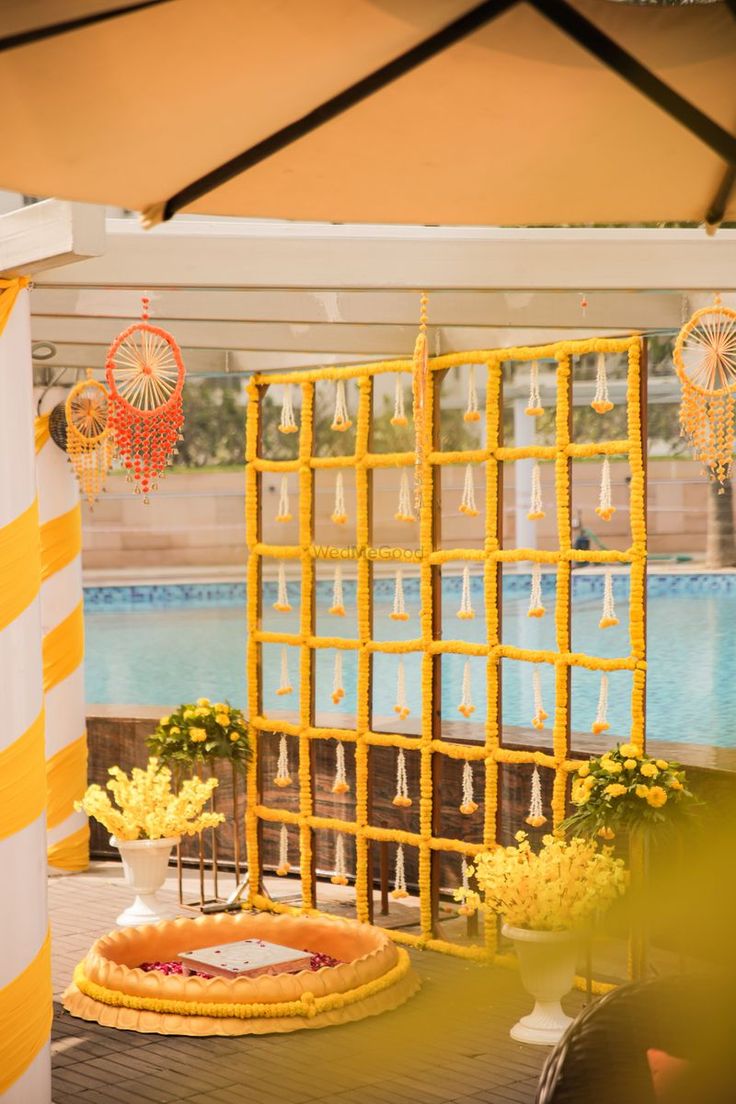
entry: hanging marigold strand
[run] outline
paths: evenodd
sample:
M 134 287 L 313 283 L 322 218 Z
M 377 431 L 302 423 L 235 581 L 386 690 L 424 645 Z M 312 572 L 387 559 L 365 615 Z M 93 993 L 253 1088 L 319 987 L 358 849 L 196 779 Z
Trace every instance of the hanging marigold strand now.
M 525 819 L 525 823 L 532 827 L 538 828 L 544 825 L 548 821 L 543 811 L 541 783 L 538 767 L 535 765 L 532 773 L 530 802 L 529 813 Z
M 293 688 L 289 680 L 288 659 L 288 651 L 287 646 L 283 645 L 281 649 L 280 666 L 280 684 L 276 691 L 277 696 L 283 696 L 293 693 Z
M 289 612 L 292 608 L 288 598 L 288 591 L 286 577 L 285 564 L 280 560 L 278 570 L 277 595 L 277 600 L 273 605 L 273 609 L 278 612 Z
M 416 518 L 412 504 L 408 476 L 407 471 L 403 468 L 400 479 L 398 506 L 394 518 L 398 521 L 410 523 L 415 522 Z
M 478 516 L 478 510 L 476 504 L 472 465 L 468 464 L 465 469 L 464 484 L 461 502 L 458 511 L 468 517 L 474 517 Z
M 543 519 L 545 515 L 542 498 L 540 464 L 535 462 L 532 468 L 531 493 L 530 509 L 527 515 L 528 520 L 535 521 Z
M 470 660 L 468 659 L 464 662 L 461 696 L 461 700 L 458 706 L 458 711 L 468 720 L 474 711 L 475 713 L 475 707 L 472 700 L 472 677 Z
M 390 420 L 391 425 L 397 427 L 404 427 L 409 423 L 405 413 L 404 389 L 401 375 L 397 374 L 395 382 L 394 401 L 394 410 L 393 415 Z
M 279 424 L 277 429 L 284 434 L 292 434 L 298 432 L 298 426 L 295 419 L 292 392 L 292 384 L 286 383 L 283 389 L 282 404 Z
M 540 670 L 539 665 L 535 664 L 533 668 L 533 672 L 532 676 L 533 682 L 534 710 L 534 716 L 532 722 L 533 727 L 538 730 L 543 730 L 545 719 L 548 719 L 548 715 L 543 706 L 542 695 Z
M 429 376 L 427 328 L 428 320 L 428 296 L 422 291 L 420 298 L 420 322 L 413 355 L 412 387 L 413 391 L 413 413 L 415 432 L 415 458 L 413 503 L 417 513 L 421 510 L 422 500 L 422 476 L 427 440 L 427 425 L 429 414 L 427 407 L 428 377 Z
M 458 619 L 465 620 L 470 620 L 475 618 L 475 612 L 472 603 L 469 565 L 465 564 L 463 568 L 461 594 L 461 603 L 456 615 Z
M 352 422 L 349 416 L 347 405 L 345 382 L 342 378 L 336 381 L 335 408 L 333 420 L 331 424 L 331 430 L 338 432 L 345 432 L 352 427 Z
M 471 870 L 464 855 L 461 859 L 461 884 L 463 895 L 468 894 L 470 887 L 469 878 Z M 457 912 L 463 916 L 470 916 L 474 914 L 475 910 L 464 895 L 462 902 L 459 906 Z
M 591 403 L 591 406 L 595 412 L 602 415 L 612 410 L 614 405 L 609 399 L 608 386 L 605 357 L 605 353 L 601 352 L 597 356 L 596 379 L 596 389 L 594 398 Z
M 397 676 L 396 703 L 394 706 L 394 712 L 398 715 L 400 720 L 405 720 L 410 714 L 410 710 L 407 703 L 406 690 L 405 669 L 403 659 L 399 658 L 397 666 Z
M 403 844 L 399 843 L 397 847 L 395 865 L 394 884 L 394 888 L 391 893 L 392 899 L 401 899 L 409 896 L 406 884 L 404 851 Z
M 609 521 L 615 512 L 615 508 L 612 504 L 611 479 L 610 474 L 610 465 L 607 457 L 603 459 L 599 497 L 599 503 L 594 512 L 604 521 Z
M 349 792 L 349 785 L 347 780 L 345 758 L 345 750 L 343 742 L 338 740 L 336 744 L 336 767 L 334 780 L 331 789 L 331 793 L 339 795 Z
M 478 400 L 475 376 L 475 364 L 469 364 L 468 388 L 467 405 L 463 417 L 464 421 L 470 423 L 479 421 L 481 416 L 478 407 Z
M 342 565 L 336 564 L 333 582 L 332 604 L 329 610 L 330 614 L 336 616 L 345 616 L 346 612 L 344 603 Z
M 287 876 L 291 869 L 291 866 L 288 857 L 288 831 L 286 825 L 282 824 L 279 837 L 279 858 L 276 873 L 279 876 Z
M 463 765 L 462 782 L 462 800 L 458 810 L 464 815 L 471 815 L 477 811 L 478 805 L 474 799 L 474 791 L 473 770 L 470 762 L 466 760 Z
M 335 489 L 335 497 L 333 511 L 331 515 L 331 519 L 333 523 L 342 525 L 346 523 L 348 519 L 345 505 L 343 472 L 338 472 L 336 476 Z
M 615 626 L 619 624 L 619 620 L 616 615 L 614 602 L 613 585 L 613 578 L 611 570 L 606 570 L 604 577 L 604 591 L 602 617 L 599 622 L 599 627 L 602 629 Z
M 332 884 L 339 885 L 348 885 L 348 880 L 346 870 L 345 854 L 344 847 L 344 837 L 342 833 L 338 833 L 336 837 L 334 869 L 335 871 L 330 880 Z
M 111 432 L 109 396 L 103 385 L 92 379 L 90 370 L 87 379 L 79 382 L 70 390 L 65 403 L 66 429 L 66 450 L 82 494 L 86 498 L 90 509 L 103 489 L 107 474 L 112 463 L 114 450 Z
M 592 727 L 592 732 L 595 736 L 608 730 L 610 726 L 607 720 L 608 698 L 608 690 L 609 688 L 608 675 L 602 672 L 601 677 L 599 695 L 596 714 Z
M 289 769 L 287 737 L 282 733 L 279 742 L 279 750 L 277 762 L 276 774 L 274 778 L 274 783 L 277 787 L 282 788 L 289 786 L 292 782 Z
M 405 606 L 405 599 L 403 585 L 403 572 L 401 567 L 396 567 L 393 605 L 392 610 L 389 616 L 392 620 L 399 621 L 406 621 L 410 618 Z
M 343 685 L 343 663 L 341 651 L 337 650 L 335 654 L 333 674 L 333 681 L 332 698 L 333 704 L 337 705 L 341 702 L 345 695 L 345 691 Z
M 280 484 L 279 501 L 275 522 L 286 523 L 292 521 L 292 515 L 290 511 L 290 506 L 288 488 L 288 477 L 285 473 L 281 478 Z
M 409 808 L 412 804 L 412 800 L 408 792 L 408 784 L 405 755 L 403 747 L 397 750 L 396 771 L 396 792 L 392 802 L 393 805 L 400 808 Z
M 542 601 L 542 586 L 541 565 L 535 562 L 532 566 L 531 575 L 531 587 L 530 600 L 527 617 L 539 618 L 543 617 L 546 611 Z
M 536 417 L 542 415 L 544 412 L 541 401 L 538 378 L 538 363 L 535 361 L 530 364 L 530 388 L 528 402 L 525 412 L 527 415 Z

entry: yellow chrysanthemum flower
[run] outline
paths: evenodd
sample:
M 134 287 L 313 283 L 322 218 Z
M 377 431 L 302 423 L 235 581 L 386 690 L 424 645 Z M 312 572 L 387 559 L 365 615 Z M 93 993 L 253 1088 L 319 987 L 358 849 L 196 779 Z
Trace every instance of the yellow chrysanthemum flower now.
M 178 726 L 172 726 L 169 731 L 169 735 L 174 736 L 179 735 L 181 730 Z
M 664 788 L 660 786 L 653 786 L 649 788 L 646 800 L 651 807 L 659 808 L 665 805 L 668 799 L 668 796 Z
M 584 778 L 590 774 L 590 767 L 589 763 L 584 763 L 578 768 L 577 773 L 580 778 Z
M 611 761 L 608 767 L 608 772 L 615 775 L 621 773 L 623 769 L 622 765 L 615 761 Z
M 623 766 L 626 770 L 632 770 L 636 768 L 637 764 L 636 760 L 629 758 L 624 761 Z
M 669 785 L 671 789 L 679 791 L 683 789 L 683 784 L 676 778 L 674 778 L 669 781 Z
M 640 772 L 644 777 L 653 778 L 657 777 L 659 772 L 656 765 L 651 762 L 646 762 L 641 765 Z
M 159 723 L 161 726 L 165 726 L 169 724 L 170 720 L 170 716 L 166 715 L 168 716 L 161 717 Z
M 216 703 L 213 707 L 217 713 L 228 713 L 230 709 L 229 705 L 226 703 Z
M 621 796 L 627 792 L 627 788 L 625 785 L 618 783 L 612 783 L 605 787 L 604 792 L 610 796 L 615 797 Z
M 232 743 L 236 742 L 239 738 L 239 733 L 235 731 L 231 732 L 229 738 Z
M 210 711 L 209 707 L 200 706 L 194 711 L 196 716 L 201 717 L 209 715 Z
M 209 699 L 205 697 L 201 697 L 196 701 L 196 705 L 200 707 L 205 707 L 210 705 Z
M 636 796 L 642 799 L 647 799 L 649 792 L 649 787 L 641 784 L 636 786 L 635 790 Z
M 665 760 L 661 759 L 656 759 L 656 766 L 661 770 L 667 770 L 670 764 Z
M 639 758 L 641 754 L 634 743 L 627 743 L 621 745 L 619 749 L 620 754 L 628 758 Z
M 191 742 L 204 742 L 206 739 L 206 730 L 198 727 L 192 727 L 189 733 Z

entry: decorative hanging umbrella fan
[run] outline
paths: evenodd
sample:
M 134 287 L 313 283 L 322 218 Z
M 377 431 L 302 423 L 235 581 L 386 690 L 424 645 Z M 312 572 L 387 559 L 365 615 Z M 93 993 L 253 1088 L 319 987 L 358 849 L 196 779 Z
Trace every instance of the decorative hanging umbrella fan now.
M 148 501 L 148 492 L 157 488 L 157 481 L 176 448 L 183 422 L 182 395 L 185 371 L 179 347 L 170 333 L 149 323 L 149 299 L 143 296 L 141 319 L 120 333 L 109 348 L 106 361 L 106 372 L 111 394 L 112 411 L 111 422 L 117 446 L 130 478 L 136 482 L 136 492 L 142 492 Z
M 111 416 L 109 396 L 105 386 L 89 376 L 72 387 L 65 402 L 66 433 L 66 450 L 83 494 L 91 508 L 103 488 L 107 473 L 112 462 L 114 450 L 111 434 Z
M 733 418 L 736 383 L 736 312 L 723 306 L 717 295 L 713 305 L 695 312 L 679 333 L 673 353 L 675 368 L 683 386 L 680 419 L 682 433 L 690 441 L 696 456 L 709 470 L 711 478 L 722 484 L 730 477 L 734 438 Z

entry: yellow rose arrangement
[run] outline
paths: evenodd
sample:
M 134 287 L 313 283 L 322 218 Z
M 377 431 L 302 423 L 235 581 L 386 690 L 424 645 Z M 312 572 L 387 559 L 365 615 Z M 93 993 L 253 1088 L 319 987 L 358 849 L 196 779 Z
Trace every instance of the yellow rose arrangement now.
M 251 743 L 246 723 L 242 711 L 232 708 L 228 702 L 211 702 L 207 697 L 200 697 L 196 702 L 183 704 L 170 714 L 161 718 L 155 731 L 147 740 L 150 751 L 166 763 L 176 766 L 189 766 L 197 761 L 225 759 L 232 761 L 234 766 L 244 770 L 251 757 Z
M 106 786 L 114 798 L 114 805 L 105 789 L 96 784 L 90 786 L 80 801 L 75 804 L 75 809 L 95 818 L 118 840 L 158 839 L 193 834 L 218 826 L 225 819 L 221 813 L 202 812 L 218 783 L 216 777 L 205 780 L 195 777 L 183 782 L 177 793 L 172 790 L 172 775 L 169 768 L 161 765 L 156 757 L 150 757 L 146 769 L 133 768 L 130 777 L 117 765 L 109 769 L 110 779 Z
M 477 882 L 479 891 L 461 888 L 455 891 L 455 897 L 472 910 L 483 907 L 502 916 L 508 925 L 538 931 L 558 931 L 575 929 L 587 926 L 625 892 L 629 879 L 622 860 L 614 858 L 610 847 L 599 847 L 596 841 L 579 838 L 567 840 L 546 834 L 538 853 L 532 849 L 525 832 L 516 833 L 517 845 L 480 853 L 469 870 L 469 877 Z
M 586 837 L 597 836 L 606 840 L 613 840 L 618 832 L 661 826 L 692 810 L 695 801 L 687 786 L 685 773 L 679 764 L 643 754 L 634 743 L 625 743 L 581 765 L 573 777 L 571 800 L 577 810 L 562 824 L 561 828 Z

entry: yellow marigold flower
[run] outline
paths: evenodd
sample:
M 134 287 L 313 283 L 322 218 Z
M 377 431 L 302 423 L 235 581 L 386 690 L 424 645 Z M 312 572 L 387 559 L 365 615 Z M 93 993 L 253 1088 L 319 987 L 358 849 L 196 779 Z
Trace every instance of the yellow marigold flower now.
M 668 801 L 668 796 L 664 788 L 660 786 L 651 786 L 646 799 L 649 805 L 655 808 L 661 807 Z
M 192 742 L 202 742 L 206 740 L 206 732 L 203 728 L 193 727 L 190 730 L 190 738 Z
M 623 768 L 621 764 L 615 761 L 611 761 L 608 767 L 608 772 L 615 775 L 621 773 Z
M 165 726 L 169 724 L 170 720 L 170 716 L 168 714 L 167 716 L 161 717 L 159 723 L 161 726 Z
M 223 727 L 227 727 L 229 725 L 230 721 L 229 715 L 224 713 L 218 713 L 215 715 L 215 719 L 218 724 Z
M 646 762 L 641 765 L 640 772 L 643 776 L 650 778 L 656 778 L 659 772 L 655 764 L 651 762 Z
M 172 726 L 169 731 L 169 734 L 173 736 L 174 735 L 179 735 L 181 730 L 178 726 Z
M 192 720 L 195 716 L 195 710 L 190 708 L 184 711 L 183 716 L 185 720 Z
M 239 733 L 234 731 L 235 732 L 231 732 L 229 738 L 232 743 L 236 742 L 239 738 Z
M 208 698 L 204 697 L 200 697 L 196 702 L 196 705 L 202 707 L 209 706 L 210 702 Z
M 584 778 L 590 774 L 590 767 L 589 763 L 584 763 L 578 768 L 577 773 L 580 778 Z
M 634 743 L 628 743 L 620 745 L 619 750 L 620 754 L 628 758 L 639 758 L 641 754 Z
M 662 759 L 656 759 L 656 765 L 659 769 L 664 771 L 668 769 L 669 765 L 667 761 Z
M 649 792 L 649 787 L 645 785 L 637 785 L 635 789 L 636 796 L 643 799 L 647 799 Z
M 626 770 L 632 770 L 636 768 L 637 764 L 636 760 L 629 758 L 624 761 L 623 766 Z
M 200 717 L 204 716 L 208 716 L 210 712 L 209 708 L 201 706 L 195 710 L 195 715 Z
M 612 783 L 604 788 L 604 793 L 614 797 L 621 796 L 627 792 L 627 787 L 619 783 Z
M 216 703 L 213 707 L 217 713 L 228 713 L 230 709 L 229 705 L 226 703 Z
M 671 789 L 679 791 L 683 789 L 683 785 L 678 779 L 674 778 L 669 781 L 669 785 Z

